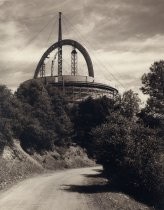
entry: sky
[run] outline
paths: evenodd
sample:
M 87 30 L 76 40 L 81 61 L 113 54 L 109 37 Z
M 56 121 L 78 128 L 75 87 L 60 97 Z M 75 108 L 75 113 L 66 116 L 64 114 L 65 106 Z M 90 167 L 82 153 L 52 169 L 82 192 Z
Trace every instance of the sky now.
M 114 86 L 123 91 L 131 89 L 138 93 L 142 99 L 146 98 L 140 93 L 141 81 L 141 76 L 149 71 L 149 67 L 156 61 L 162 60 L 164 55 L 164 0 L 77 0 L 0 0 L 0 84 L 6 84 L 10 89 L 14 90 L 24 81 L 32 78 L 37 64 L 41 56 L 50 45 L 57 41 L 57 32 L 58 28 L 57 23 L 58 12 L 61 11 L 63 14 L 63 39 L 66 38 L 74 39 L 84 45 L 92 58 L 95 73 L 96 81 L 101 81 Z

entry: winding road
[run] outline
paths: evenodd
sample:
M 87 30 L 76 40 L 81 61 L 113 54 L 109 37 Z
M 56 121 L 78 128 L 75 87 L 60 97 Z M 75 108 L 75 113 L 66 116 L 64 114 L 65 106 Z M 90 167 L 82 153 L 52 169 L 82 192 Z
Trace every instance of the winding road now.
M 128 196 L 118 192 L 112 191 L 111 192 L 107 189 L 103 179 L 99 177 L 101 167 L 95 167 L 91 168 L 72 169 L 41 175 L 31 178 L 25 180 L 17 184 L 11 188 L 6 191 L 0 193 L 0 210 L 110 210 L 149 210 L 148 207 L 135 201 Z
M 94 174 L 99 173 L 95 171 L 98 168 L 83 168 L 81 169 L 74 169 L 57 172 L 50 174 L 41 175 L 36 177 L 25 180 L 14 186 L 7 191 L 0 194 L 0 209 L 3 210 L 62 210 L 80 210 L 97 209 L 91 205 L 87 198 L 86 194 L 82 194 L 78 192 L 75 192 L 75 190 L 71 190 L 71 187 L 85 184 L 85 175 Z

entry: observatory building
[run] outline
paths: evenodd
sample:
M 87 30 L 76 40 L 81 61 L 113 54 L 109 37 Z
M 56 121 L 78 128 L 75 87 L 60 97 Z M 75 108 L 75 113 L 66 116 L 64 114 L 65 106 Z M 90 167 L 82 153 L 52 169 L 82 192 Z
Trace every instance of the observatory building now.
M 62 39 L 62 22 L 61 20 L 62 14 L 60 11 L 59 16 L 59 22 L 58 41 L 48 48 L 41 58 L 36 68 L 33 79 L 40 81 L 46 84 L 50 84 L 54 87 L 54 91 L 55 91 L 63 95 L 68 102 L 78 102 L 84 100 L 90 96 L 93 98 L 101 97 L 105 95 L 110 98 L 114 97 L 117 93 L 117 89 L 105 84 L 94 82 L 94 71 L 92 61 L 89 54 L 85 48 L 78 42 L 70 39 Z M 72 47 L 70 63 L 71 68 L 69 74 L 63 74 L 63 50 L 64 46 L 70 46 Z M 86 64 L 87 71 L 87 75 L 81 75 L 78 69 L 78 52 L 82 55 Z M 46 60 L 50 58 L 50 54 L 54 53 L 52 60 L 51 60 L 49 68 L 46 65 Z M 50 72 L 50 75 L 46 75 L 47 67 Z M 56 69 L 56 74 L 54 73 Z M 56 64 L 56 68 L 55 67 Z

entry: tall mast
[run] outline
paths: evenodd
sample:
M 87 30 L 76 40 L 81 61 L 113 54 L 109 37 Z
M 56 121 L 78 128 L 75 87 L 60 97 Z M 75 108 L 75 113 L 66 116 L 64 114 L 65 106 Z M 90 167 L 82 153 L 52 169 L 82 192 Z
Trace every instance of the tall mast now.
M 62 39 L 62 26 L 61 17 L 62 13 L 60 11 L 59 14 L 59 24 L 58 39 L 59 46 L 58 49 L 58 76 L 61 76 L 62 74 L 62 47 L 61 43 Z
M 61 41 L 62 39 L 62 26 L 61 17 L 62 13 L 60 12 L 59 12 L 59 26 L 58 37 L 58 41 Z

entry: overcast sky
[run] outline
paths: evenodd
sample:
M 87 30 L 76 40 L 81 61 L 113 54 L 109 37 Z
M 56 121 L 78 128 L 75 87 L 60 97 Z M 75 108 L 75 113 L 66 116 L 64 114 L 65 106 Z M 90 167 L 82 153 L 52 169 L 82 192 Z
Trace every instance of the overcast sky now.
M 147 72 L 151 64 L 155 61 L 163 59 L 164 51 L 164 1 L 162 0 L 69 0 L 10 0 L 6 1 L 0 0 L 0 83 L 6 84 L 10 89 L 16 89 L 20 83 L 32 77 L 37 64 L 42 54 L 52 43 L 57 41 L 57 23 L 55 24 L 58 11 L 64 12 L 63 29 L 63 38 L 71 38 L 81 42 L 85 45 L 92 58 L 97 80 L 104 80 L 110 84 L 114 83 L 121 88 L 123 85 L 125 89 L 131 89 L 138 91 L 141 84 L 140 79 L 143 73 Z

